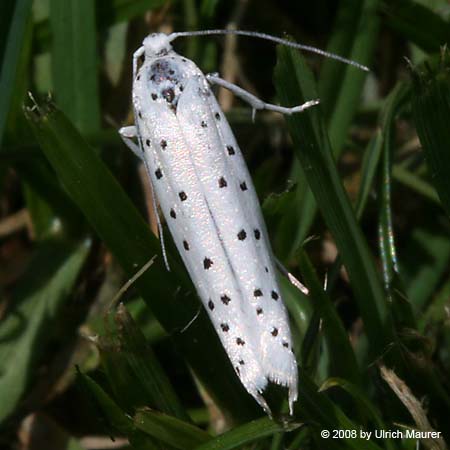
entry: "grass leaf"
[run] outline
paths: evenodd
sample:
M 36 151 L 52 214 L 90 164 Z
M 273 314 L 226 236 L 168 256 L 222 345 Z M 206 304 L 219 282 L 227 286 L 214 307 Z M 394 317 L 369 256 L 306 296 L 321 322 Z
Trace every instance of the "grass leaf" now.
M 188 450 L 196 448 L 211 438 L 209 434 L 197 427 L 168 415 L 147 409 L 144 409 L 137 412 L 133 420 L 136 427 L 140 430 L 165 444 L 167 444 L 174 448 L 181 450 Z
M 44 350 L 56 321 L 62 305 L 66 302 L 86 258 L 90 247 L 88 243 L 82 242 L 75 245 L 53 240 L 41 245 L 31 261 L 26 274 L 22 279 L 22 283 L 14 293 L 13 306 L 2 321 L 0 340 L 0 396 L 2 400 L 0 404 L 0 423 L 4 420 L 14 411 L 32 379 L 38 361 Z
M 296 154 L 302 165 L 309 185 L 315 197 L 322 214 L 335 240 L 348 273 L 371 346 L 373 355 L 380 354 L 391 340 L 392 334 L 389 314 L 379 276 L 375 268 L 374 262 L 360 230 L 348 198 L 341 183 L 332 155 L 330 144 L 319 108 L 314 107 L 299 115 L 294 115 L 287 118 L 288 126 L 294 143 Z M 318 98 L 311 73 L 298 53 L 286 48 L 278 48 L 278 62 L 275 74 L 277 91 L 284 104 L 300 104 L 307 100 Z
M 95 2 L 88 0 L 69 0 L 62 2 L 58 0 L 50 0 L 50 23 L 52 31 L 52 73 L 55 97 L 61 108 L 65 113 L 83 133 L 91 133 L 96 132 L 100 125 L 100 111 L 98 85 L 98 60 L 96 39 Z

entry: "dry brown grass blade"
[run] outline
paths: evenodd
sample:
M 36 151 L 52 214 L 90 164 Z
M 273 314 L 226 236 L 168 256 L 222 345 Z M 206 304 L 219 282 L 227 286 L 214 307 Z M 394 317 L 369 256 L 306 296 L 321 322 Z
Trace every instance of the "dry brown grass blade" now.
M 380 365 L 381 376 L 391 388 L 412 416 L 416 425 L 418 431 L 425 432 L 436 432 L 430 424 L 425 411 L 421 403 L 413 394 L 404 381 L 397 376 L 393 370 L 387 368 L 386 366 Z M 443 439 L 441 438 L 426 438 L 421 440 L 426 449 L 433 450 L 446 450 L 447 448 Z

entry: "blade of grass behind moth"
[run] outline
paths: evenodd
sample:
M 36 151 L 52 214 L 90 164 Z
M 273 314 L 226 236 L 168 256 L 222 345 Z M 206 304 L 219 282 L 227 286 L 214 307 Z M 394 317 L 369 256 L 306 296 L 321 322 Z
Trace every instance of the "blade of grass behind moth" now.
M 427 328 L 430 329 L 438 324 L 447 321 L 448 300 L 450 297 L 450 278 L 447 278 L 443 285 L 436 294 L 433 298 L 425 312 L 419 319 L 419 328 L 423 333 Z M 448 346 L 446 346 L 440 350 L 442 353 L 446 353 Z
M 349 128 L 359 103 L 367 73 L 353 66 L 345 66 L 345 74 L 342 84 L 338 90 L 339 94 L 337 98 L 328 124 L 329 138 L 333 145 L 332 150 L 334 155 L 337 159 L 341 152 L 344 143 L 347 137 Z M 355 33 L 352 50 L 348 57 L 353 60 L 365 65 L 369 66 L 372 61 L 375 47 L 378 38 L 379 18 L 376 12 L 380 1 L 378 0 L 364 0 L 357 27 L 356 34 L 354 29 L 348 31 Z
M 156 440 L 135 428 L 132 420 L 103 389 L 96 381 L 89 376 L 80 372 L 77 367 L 77 376 L 76 381 L 78 389 L 85 395 L 92 405 L 90 409 L 92 411 L 91 416 L 102 424 L 105 430 L 110 436 L 125 435 L 131 443 L 138 442 L 140 446 L 132 447 L 139 449 L 165 450 Z
M 93 150 L 88 146 L 64 114 L 49 104 L 27 112 L 27 116 L 39 143 L 69 195 L 120 263 L 129 279 L 156 254 L 160 254 L 160 245 L 115 179 Z M 252 418 L 257 410 L 255 404 L 246 393 L 235 375 L 215 332 L 205 313 L 198 315 L 199 303 L 195 297 L 185 293 L 193 290 L 184 270 L 175 261 L 171 260 L 171 273 L 167 272 L 161 258 L 136 281 L 136 286 L 143 298 L 174 341 L 178 349 L 219 404 L 231 412 L 236 421 Z M 205 355 L 209 356 L 206 364 Z
M 438 52 L 441 46 L 450 42 L 450 25 L 442 18 L 424 5 L 415 1 L 403 0 L 398 0 L 394 1 L 388 0 L 383 0 L 380 9 L 386 16 L 385 23 L 396 31 L 426 52 Z M 432 34 L 429 30 L 433 30 Z
M 430 223 L 431 224 L 418 227 L 411 232 L 411 236 L 407 245 L 403 250 L 400 260 L 402 273 L 407 288 L 406 290 L 408 298 L 416 311 L 422 311 L 439 287 L 443 275 L 447 273 L 450 261 L 450 241 L 448 235 L 448 228 L 442 226 L 442 224 Z M 422 253 L 425 257 L 420 257 L 422 262 L 419 268 L 414 262 Z M 419 314 L 418 321 L 422 320 Z
M 12 307 L 2 320 L 0 339 L 0 411 L 0 422 L 4 421 L 15 409 L 27 389 L 38 361 L 48 341 L 50 331 L 53 327 L 63 304 L 66 301 L 87 256 L 90 246 L 88 242 L 74 244 L 55 240 L 49 240 L 38 247 L 20 283 L 13 293 Z
M 98 26 L 100 29 L 104 29 L 114 24 L 131 20 L 136 17 L 141 16 L 147 11 L 161 7 L 169 1 L 165 0 L 101 0 L 96 2 L 97 20 Z
M 408 170 L 403 164 L 395 164 L 392 168 L 392 175 L 395 180 L 401 183 L 408 188 L 414 191 L 429 201 L 439 205 L 441 205 L 439 198 L 433 186 L 412 171 Z
M 275 434 L 292 431 L 300 427 L 301 424 L 295 422 L 284 424 L 278 423 L 267 417 L 265 417 L 245 424 L 235 428 L 216 437 L 196 448 L 196 450 L 228 450 L 239 449 L 246 445 L 257 442 L 257 441 L 271 436 Z
M 8 8 L 6 4 L 3 11 L 10 10 L 12 14 L 8 24 L 9 28 L 5 27 L 0 31 L 6 39 L 6 44 L 3 51 L 3 55 L 0 72 L 0 97 L 2 100 L 0 103 L 0 147 L 2 142 L 5 127 L 7 118 L 10 108 L 10 104 L 13 94 L 13 87 L 23 42 L 28 21 L 30 17 L 31 4 L 31 0 L 17 0 Z
M 73 202 L 61 188 L 44 157 L 42 156 L 31 161 L 26 160 L 13 163 L 13 167 L 19 173 L 25 188 L 33 190 L 33 197 L 39 199 L 38 202 L 42 207 L 51 209 L 49 214 L 44 217 L 41 216 L 37 217 L 32 216 L 34 226 L 38 225 L 42 221 L 46 223 L 41 229 L 44 235 L 48 231 L 52 220 L 62 221 L 62 230 L 64 234 L 76 237 L 80 237 L 85 230 L 85 223 L 79 211 L 75 208 Z
M 303 420 L 312 426 L 319 432 L 323 429 L 328 430 L 338 429 L 345 430 L 356 430 L 360 428 L 358 424 L 349 419 L 339 407 L 339 406 L 327 397 L 324 392 L 319 392 L 317 387 L 304 370 L 299 366 L 299 397 L 301 400 L 301 405 L 297 404 L 296 411 Z M 382 450 L 376 443 L 356 437 L 344 439 L 338 442 L 345 445 L 343 448 L 349 449 Z M 327 443 L 319 438 L 321 443 Z
M 311 108 L 300 115 L 294 115 L 286 118 L 293 141 L 296 154 L 302 164 L 309 186 L 314 194 L 323 216 L 335 240 L 350 278 L 351 283 L 371 346 L 371 356 L 379 355 L 383 353 L 387 344 L 392 342 L 393 332 L 386 300 L 374 262 L 357 222 L 348 198 L 341 183 L 332 155 L 331 148 L 319 108 Z M 277 91 L 283 104 L 300 104 L 317 96 L 312 75 L 299 54 L 286 48 L 278 48 L 278 61 L 275 73 Z
M 88 0 L 69 0 L 62 2 L 58 0 L 50 0 L 50 22 L 52 34 L 52 75 L 55 96 L 58 103 L 67 116 L 71 119 L 82 133 L 95 132 L 100 126 L 100 112 L 98 82 L 98 62 L 95 17 L 95 2 Z
M 367 146 L 364 155 L 361 171 L 361 184 L 359 188 L 358 195 L 354 209 L 357 220 L 360 221 L 368 201 L 370 192 L 374 183 L 385 144 L 386 135 L 386 131 L 393 117 L 393 107 L 397 108 L 399 103 L 404 103 L 410 94 L 410 84 L 402 83 L 396 88 L 395 95 L 391 94 L 387 104 L 381 113 L 378 121 L 379 125 L 378 130 Z M 342 261 L 339 254 L 330 270 L 328 280 L 327 291 L 331 292 L 338 277 Z
M 329 41 L 326 50 L 341 56 L 351 58 L 351 49 L 358 34 L 353 31 L 357 29 L 363 3 L 358 0 L 344 0 L 340 2 Z M 318 85 L 318 89 L 325 114 L 328 120 L 335 106 L 339 95 L 339 91 L 342 86 L 345 75 L 346 66 L 340 62 L 332 59 L 324 58 L 321 67 Z
M 123 304 L 120 304 L 115 314 L 115 320 L 118 334 L 119 346 L 133 374 L 137 378 L 138 391 L 140 391 L 141 402 L 140 405 L 151 405 L 161 411 L 173 416 L 189 422 L 189 418 L 181 404 L 169 380 L 157 359 L 151 348 L 146 342 L 144 336 Z M 147 398 L 149 401 L 142 401 Z
M 322 392 L 331 388 L 337 386 L 349 393 L 351 396 L 360 407 L 360 411 L 364 411 L 367 418 L 380 430 L 384 430 L 388 429 L 382 418 L 381 414 L 370 399 L 356 386 L 350 383 L 348 380 L 336 378 L 329 378 L 321 385 L 320 390 Z M 384 438 L 383 440 L 387 449 L 390 450 L 396 450 L 397 447 L 393 445 L 393 443 L 390 439 Z
M 324 61 L 319 83 L 319 97 L 327 117 L 329 136 L 333 146 L 333 155 L 338 159 L 349 130 L 350 125 L 357 108 L 367 74 L 352 66 L 346 66 L 340 62 L 329 59 Z M 342 2 L 336 20 L 333 37 L 327 50 L 349 58 L 365 65 L 370 65 L 378 35 L 379 20 L 376 11 L 380 0 L 347 0 Z M 293 253 L 301 244 L 307 235 L 316 215 L 317 209 L 316 201 L 310 189 L 300 185 L 305 182 L 304 174 L 300 173 L 294 177 L 299 184 L 297 189 L 305 194 L 300 196 L 297 206 L 301 211 L 300 217 L 294 240 L 293 251 L 289 256 L 293 258 Z
M 118 23 L 130 21 L 136 17 L 141 16 L 147 11 L 164 6 L 169 0 L 99 0 L 95 1 L 97 29 L 102 32 L 106 31 L 110 27 Z M 38 54 L 45 53 L 49 48 L 51 44 L 51 39 L 50 20 L 44 19 L 35 24 L 35 52 Z
M 450 128 L 447 120 L 450 115 L 450 77 L 449 73 L 450 63 L 450 53 L 444 49 L 438 63 L 432 63 L 424 68 L 415 69 L 413 87 L 413 115 L 418 135 L 424 151 L 432 182 L 437 192 L 448 217 L 450 217 L 450 184 L 448 179 L 450 171 Z
M 412 329 L 416 328 L 413 312 L 405 292 L 400 278 L 392 214 L 391 190 L 392 186 L 392 172 L 395 118 L 410 95 L 410 86 L 402 83 L 396 86 L 387 99 L 381 123 L 383 134 L 383 155 L 380 176 L 380 184 L 378 230 L 378 241 L 382 265 L 385 291 L 392 306 L 394 320 L 398 329 L 405 327 Z
M 330 365 L 329 376 L 336 376 L 344 378 L 352 382 L 353 384 L 361 386 L 362 381 L 360 371 L 346 332 L 333 304 L 321 285 L 310 261 L 305 251 L 302 248 L 299 253 L 299 266 L 306 285 L 310 291 L 310 296 L 312 301 L 318 310 L 323 322 L 323 332 L 329 351 Z
M 133 423 L 138 429 L 164 444 L 179 450 L 188 450 L 197 448 L 211 439 L 211 435 L 197 427 L 171 416 L 155 411 L 146 408 L 138 411 L 133 419 Z

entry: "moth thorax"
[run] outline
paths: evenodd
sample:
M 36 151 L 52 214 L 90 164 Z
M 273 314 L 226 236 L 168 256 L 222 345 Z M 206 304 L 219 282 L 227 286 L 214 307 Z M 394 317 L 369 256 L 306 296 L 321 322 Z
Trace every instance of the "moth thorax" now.
M 145 56 L 150 58 L 154 58 L 156 56 L 164 56 L 173 50 L 170 44 L 169 36 L 163 33 L 152 33 L 145 38 L 143 42 L 143 46 L 145 50 Z

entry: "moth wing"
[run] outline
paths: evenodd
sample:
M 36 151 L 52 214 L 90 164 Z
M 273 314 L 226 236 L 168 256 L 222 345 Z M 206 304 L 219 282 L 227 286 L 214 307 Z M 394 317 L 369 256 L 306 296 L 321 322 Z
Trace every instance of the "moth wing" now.
M 267 406 L 259 393 L 267 384 L 256 349 L 259 345 L 255 331 L 248 326 L 247 319 L 241 308 L 239 287 L 235 280 L 225 247 L 219 236 L 217 227 L 207 199 L 205 180 L 200 176 L 198 167 L 209 164 L 213 171 L 216 163 L 200 158 L 188 133 L 184 127 L 187 115 L 190 122 L 194 123 L 199 114 L 191 108 L 185 114 L 179 104 L 176 113 L 163 101 L 150 102 L 151 96 L 147 95 L 145 100 L 139 95 L 140 105 L 135 105 L 139 131 L 147 165 L 155 193 L 178 250 L 195 285 L 200 297 L 229 356 L 234 368 L 247 390 L 267 409 Z M 186 98 L 191 106 L 196 99 L 188 96 L 191 94 L 187 85 L 182 98 Z M 203 149 L 208 148 L 210 140 L 199 143 Z
M 258 349 L 265 376 L 276 383 L 289 387 L 291 403 L 297 398 L 297 366 L 293 352 L 287 314 L 281 299 L 281 294 L 277 281 L 270 244 L 255 190 L 242 154 L 227 121 L 203 76 L 199 76 L 191 79 L 186 87 L 185 94 L 179 100 L 177 116 L 189 146 L 196 171 L 196 175 L 201 182 L 204 194 L 219 234 L 227 251 L 227 256 L 240 288 L 243 313 L 247 319 L 249 327 L 254 329 L 259 342 Z M 195 97 L 195 115 L 192 106 Z

